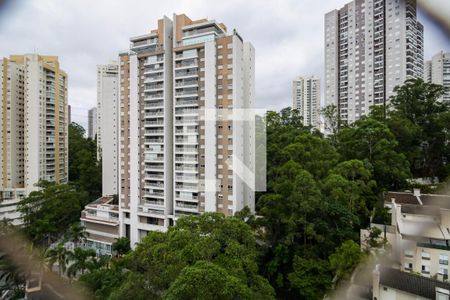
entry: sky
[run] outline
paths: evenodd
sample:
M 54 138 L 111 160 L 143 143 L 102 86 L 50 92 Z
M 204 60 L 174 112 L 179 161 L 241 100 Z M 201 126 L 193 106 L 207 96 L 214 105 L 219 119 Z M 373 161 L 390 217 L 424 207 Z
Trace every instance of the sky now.
M 192 19 L 208 18 L 225 23 L 230 32 L 234 27 L 243 38 L 254 45 L 256 52 L 256 107 L 277 110 L 291 105 L 291 82 L 298 75 L 317 75 L 323 79 L 324 67 L 323 26 L 325 13 L 342 6 L 350 0 L 230 0 L 223 1 L 205 0 L 116 0 L 22 0 L 0 1 L 0 28 L 0 57 L 15 54 L 34 53 L 59 56 L 61 68 L 69 74 L 69 103 L 72 107 L 72 120 L 87 128 L 87 110 L 96 105 L 96 64 L 105 64 L 117 58 L 119 52 L 129 48 L 129 37 L 144 34 L 157 27 L 157 20 L 164 15 L 172 17 L 173 13 L 185 13 Z M 450 38 L 423 13 L 419 13 L 419 19 L 425 26 L 425 59 L 442 50 L 450 52 Z M 450 1 L 441 0 L 445 10 L 450 12 Z

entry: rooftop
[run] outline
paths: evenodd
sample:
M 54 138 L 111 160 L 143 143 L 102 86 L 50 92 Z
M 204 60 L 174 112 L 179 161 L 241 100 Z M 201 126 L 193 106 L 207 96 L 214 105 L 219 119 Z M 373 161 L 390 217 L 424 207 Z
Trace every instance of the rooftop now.
M 438 194 L 421 194 L 418 189 L 415 193 L 411 192 L 394 192 L 390 191 L 385 194 L 385 202 L 391 203 L 394 198 L 395 203 L 400 204 L 407 204 L 420 205 L 432 207 L 437 207 L 441 208 L 450 209 L 450 195 Z
M 433 279 L 424 277 L 410 273 L 400 271 L 396 269 L 381 267 L 380 270 L 380 284 L 389 287 L 415 295 L 423 297 L 427 299 L 436 299 L 436 288 L 442 288 L 440 289 L 450 290 L 450 284 Z

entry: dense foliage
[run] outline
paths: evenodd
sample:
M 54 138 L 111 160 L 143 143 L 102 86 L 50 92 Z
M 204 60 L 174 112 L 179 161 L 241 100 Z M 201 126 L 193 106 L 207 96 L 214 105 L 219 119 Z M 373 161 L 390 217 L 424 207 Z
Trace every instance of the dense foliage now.
M 72 122 L 69 126 L 69 181 L 75 183 L 79 189 L 87 192 L 90 199 L 95 199 L 101 196 L 102 188 L 102 175 L 101 162 L 97 160 L 97 150 L 96 141 L 85 137 L 85 129 L 76 123 Z

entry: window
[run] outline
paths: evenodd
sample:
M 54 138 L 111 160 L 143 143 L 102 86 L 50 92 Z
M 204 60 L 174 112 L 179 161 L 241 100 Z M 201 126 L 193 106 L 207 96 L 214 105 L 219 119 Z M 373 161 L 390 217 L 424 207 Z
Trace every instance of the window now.
M 422 265 L 422 270 L 421 270 L 423 274 L 429 274 L 430 272 L 430 266 Z
M 430 254 L 426 252 L 422 252 L 421 256 L 423 260 L 430 260 Z
M 445 280 L 448 279 L 448 269 L 440 267 L 439 270 L 439 274 L 443 275 L 443 279 Z
M 448 265 L 448 255 L 441 254 L 440 256 L 439 254 L 439 264 L 444 265 Z

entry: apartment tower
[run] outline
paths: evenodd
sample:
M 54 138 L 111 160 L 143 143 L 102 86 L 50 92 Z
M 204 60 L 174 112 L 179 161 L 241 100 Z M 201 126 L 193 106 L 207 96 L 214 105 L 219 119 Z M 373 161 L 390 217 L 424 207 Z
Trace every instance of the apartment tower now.
M 320 92 L 321 94 L 320 85 L 320 79 L 315 76 L 300 76 L 294 80 L 292 84 L 292 92 L 293 102 L 292 107 L 300 112 L 303 119 L 303 124 L 306 126 L 310 126 L 318 129 L 320 124 Z
M 95 107 L 88 110 L 88 137 L 92 139 L 95 139 L 97 135 L 97 108 Z
M 119 67 L 117 62 L 113 62 L 108 65 L 97 65 L 97 94 L 96 125 L 98 157 L 102 162 L 102 195 L 113 195 L 118 194 L 118 178 L 119 168 L 118 164 L 119 142 L 118 144 L 119 132 L 118 124 L 119 116 L 119 105 L 118 101 L 119 97 L 119 78 L 118 73 Z
M 120 54 L 120 199 L 121 235 L 129 236 L 132 244 L 138 242 L 151 230 L 165 230 L 182 215 L 194 215 L 212 211 L 232 215 L 247 205 L 254 211 L 254 191 L 236 173 L 253 164 L 251 160 L 254 156 L 252 128 L 236 116 L 254 105 L 254 49 L 251 44 L 244 42 L 237 32 L 228 33 L 224 24 L 205 19 L 192 20 L 183 14 L 173 16 L 173 20 L 167 17 L 158 20 L 157 28 L 144 35 L 131 38 L 130 50 Z
M 371 105 L 385 105 L 393 94 L 394 87 L 403 84 L 406 79 L 417 77 L 422 79 L 424 70 L 423 51 L 423 26 L 416 19 L 416 0 L 354 0 L 338 10 L 333 10 L 325 15 L 325 99 L 326 105 L 336 104 L 338 110 L 341 123 L 350 123 L 369 113 Z
M 448 89 L 444 96 L 440 100 L 450 104 L 450 52 L 445 53 L 442 51 L 433 56 L 431 60 L 426 61 L 425 66 L 425 71 L 424 80 L 432 83 L 442 85 Z
M 9 219 L 15 224 L 21 224 L 20 216 L 16 210 L 16 203 L 31 192 L 37 189 L 36 184 L 41 180 L 53 181 L 61 183 L 68 182 L 68 140 L 67 77 L 66 73 L 60 69 L 57 56 L 42 56 L 35 54 L 27 54 L 25 55 L 14 55 L 1 60 L 2 71 L 1 76 L 1 90 L 2 102 L 0 106 L 0 120 L 2 136 L 0 143 L 1 170 L 0 175 L 0 219 Z

